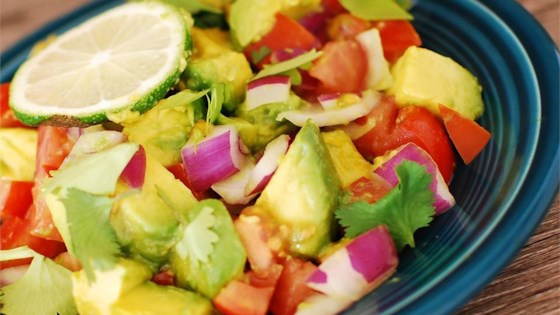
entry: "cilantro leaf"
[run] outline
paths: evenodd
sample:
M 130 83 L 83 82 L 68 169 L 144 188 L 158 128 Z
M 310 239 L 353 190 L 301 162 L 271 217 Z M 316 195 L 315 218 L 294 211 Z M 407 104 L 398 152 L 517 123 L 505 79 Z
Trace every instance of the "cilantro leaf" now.
M 159 102 L 158 107 L 160 109 L 167 109 L 187 105 L 199 99 L 208 94 L 211 89 L 206 89 L 198 92 L 192 91 L 187 89 L 179 92 Z
M 256 74 L 253 80 L 272 75 L 284 73 L 296 68 L 302 67 L 306 67 L 308 63 L 318 58 L 322 55 L 322 51 L 317 51 L 314 49 L 310 51 L 288 60 L 270 65 L 265 66 L 263 70 Z
M 207 123 L 214 123 L 220 114 L 225 98 L 225 85 L 222 83 L 216 83 L 211 87 L 210 92 L 210 97 L 208 106 L 207 119 Z
M 71 272 L 65 268 L 37 253 L 33 255 L 33 251 L 26 247 L 23 247 L 8 251 L 0 251 L 0 260 L 6 260 L 19 256 L 24 257 L 30 254 L 34 257 L 29 267 L 23 276 L 16 282 L 0 289 L 0 304 L 2 304 L 1 313 L 6 314 L 33 315 L 38 314 L 46 314 L 75 315 L 77 312 L 72 293 L 72 287 Z
M 403 161 L 396 169 L 399 180 L 399 184 L 384 197 L 373 204 L 361 201 L 343 204 L 334 214 L 340 220 L 340 224 L 345 227 L 345 233 L 347 237 L 354 237 L 381 224 L 386 224 L 399 251 L 406 245 L 415 246 L 413 234 L 417 229 L 427 226 L 432 220 L 435 210 L 433 206 L 434 198 L 433 193 L 430 189 L 431 175 L 426 171 L 425 167 L 410 161 Z
M 86 156 L 68 166 L 56 171 L 51 172 L 54 177 L 47 179 L 43 192 L 47 194 L 58 188 L 76 188 L 97 195 L 105 195 L 112 194 L 115 190 L 117 181 L 125 167 L 139 148 L 138 144 L 132 143 L 121 143 L 109 149 Z
M 372 0 L 368 1 L 360 0 L 341 0 L 340 2 L 342 6 L 355 16 L 367 20 L 380 20 L 403 19 L 411 20 L 413 17 L 398 3 L 403 1 L 385 0 Z
M 63 205 L 66 216 L 67 224 L 67 233 L 69 233 L 69 239 L 65 239 L 69 252 L 79 259 L 88 278 L 94 280 L 94 269 L 100 269 L 104 270 L 109 269 L 116 263 L 117 257 L 121 252 L 120 247 L 117 241 L 116 234 L 110 223 L 110 212 L 114 201 L 112 198 L 101 196 L 96 196 L 74 188 L 70 188 L 64 191 L 60 191 L 57 195 L 59 202 Z
M 198 262 L 208 263 L 209 255 L 214 252 L 213 244 L 219 240 L 219 236 L 213 231 L 211 229 L 216 224 L 216 218 L 213 213 L 214 209 L 207 206 L 202 209 L 198 215 L 187 226 L 184 230 L 183 236 L 176 246 L 177 251 L 181 258 L 182 259 L 189 257 L 192 265 Z

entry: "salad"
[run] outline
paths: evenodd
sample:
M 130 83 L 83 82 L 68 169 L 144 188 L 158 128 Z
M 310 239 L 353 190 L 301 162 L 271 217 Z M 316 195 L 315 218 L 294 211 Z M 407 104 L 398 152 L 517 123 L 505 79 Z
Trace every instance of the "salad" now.
M 2 83 L 0 121 L 0 212 L 2 237 L 0 255 L 0 303 L 4 314 L 339 314 L 389 279 L 399 266 L 399 252 L 415 246 L 414 234 L 456 204 L 448 187 L 457 163 L 471 164 L 492 136 L 475 121 L 484 111 L 480 85 L 470 72 L 449 58 L 423 47 L 411 20 L 408 1 L 312 0 L 165 1 L 133 1 L 116 7 L 65 33 L 38 44 L 10 82 Z

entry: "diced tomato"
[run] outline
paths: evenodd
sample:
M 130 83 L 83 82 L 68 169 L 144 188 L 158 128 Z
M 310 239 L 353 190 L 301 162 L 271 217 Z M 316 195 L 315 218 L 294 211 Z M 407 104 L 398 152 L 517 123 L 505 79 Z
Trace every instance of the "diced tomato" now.
M 269 304 L 274 291 L 274 287 L 256 287 L 239 280 L 234 280 L 224 287 L 213 300 L 214 305 L 218 311 L 226 315 L 263 315 L 267 314 Z
M 205 191 L 201 192 L 199 191 L 193 190 L 192 186 L 190 183 L 186 174 L 182 163 L 178 163 L 167 167 L 168 170 L 173 174 L 175 178 L 179 180 L 188 188 L 189 188 L 197 200 L 202 200 L 210 197 L 210 193 L 209 191 Z
M 283 263 L 284 268 L 278 281 L 270 306 L 270 311 L 275 315 L 289 315 L 294 314 L 297 309 L 298 305 L 311 295 L 314 291 L 306 285 L 306 281 L 310 274 L 318 268 L 310 262 L 301 260 L 300 259 L 288 257 Z
M 10 83 L 2 83 L 0 86 L 0 127 L 4 128 L 21 127 L 28 127 L 17 119 L 14 114 L 9 105 L 9 95 Z
M 254 215 L 249 216 L 245 215 L 242 215 L 234 221 L 235 227 L 247 252 L 248 259 L 251 266 L 251 269 L 257 272 L 269 270 L 274 265 L 274 256 L 272 251 L 268 245 L 267 242 L 269 236 L 263 222 L 261 217 Z
M 13 181 L 6 179 L 0 179 L 0 219 L 2 220 L 9 216 L 15 216 L 23 219 L 28 209 L 33 201 L 32 192 L 33 182 Z
M 31 232 L 30 218 L 27 214 L 24 219 L 17 217 L 8 217 L 3 220 L 0 229 L 1 238 L 0 247 L 2 250 L 15 248 L 22 246 L 27 246 L 39 253 L 50 258 L 53 258 L 66 250 L 64 243 L 56 241 L 52 241 L 33 236 Z M 31 259 L 22 259 L 20 260 L 14 260 L 0 263 L 2 268 L 6 268 L 30 263 Z
M 255 64 L 261 66 L 270 62 L 270 54 L 262 60 L 255 62 L 253 55 L 259 53 L 262 49 L 266 49 L 270 52 L 292 49 L 300 49 L 306 51 L 310 50 L 313 48 L 318 48 L 320 44 L 313 34 L 295 20 L 280 13 L 276 14 L 276 22 L 273 28 L 257 42 L 251 44 L 245 48 L 244 52 L 248 60 Z
M 342 13 L 329 20 L 327 23 L 327 34 L 331 40 L 340 40 L 353 39 L 359 34 L 371 28 L 371 24 L 367 21 L 348 13 Z
M 310 76 L 314 77 L 320 81 L 320 85 L 317 92 L 322 93 L 351 92 L 357 92 L 362 90 L 367 69 L 367 59 L 365 54 L 359 43 L 355 40 L 344 40 L 342 41 L 332 41 L 327 43 L 323 49 L 323 55 L 316 60 L 309 72 Z
M 175 277 L 173 272 L 169 269 L 162 269 L 152 277 L 151 281 L 159 285 L 169 286 L 170 285 L 175 285 Z
M 52 220 L 51 214 L 47 206 L 45 201 L 40 194 L 40 187 L 44 179 L 50 177 L 50 171 L 58 169 L 66 157 L 72 149 L 73 143 L 68 137 L 66 128 L 49 126 L 41 126 L 37 129 L 39 133 L 38 142 L 35 177 L 35 185 L 33 189 L 34 205 L 28 214 L 31 216 L 30 222 L 32 234 L 40 238 L 62 242 L 62 239 Z
M 422 43 L 419 35 L 409 21 L 405 20 L 388 20 L 376 22 L 372 25 L 379 30 L 383 48 L 384 55 L 388 62 L 393 63 L 411 46 L 420 46 Z
M 350 201 L 365 201 L 372 204 L 386 195 L 392 188 L 384 179 L 380 177 L 375 174 L 374 173 L 372 179 L 370 179 L 363 177 L 359 179 L 350 185 L 348 189 L 351 195 Z
M 440 105 L 439 108 L 445 127 L 454 145 L 465 164 L 469 164 L 483 149 L 491 138 L 491 134 L 485 129 L 474 121 L 464 117 L 457 112 L 445 106 Z
M 437 164 L 440 171 L 446 182 L 450 182 L 455 166 L 455 156 L 450 142 L 442 122 L 430 112 L 422 107 L 412 106 L 408 106 L 401 109 L 397 108 L 392 98 L 386 98 L 365 118 L 365 122 L 361 121 L 359 122 L 368 125 L 373 121 L 373 128 L 353 142 L 360 153 L 369 159 L 382 155 L 387 151 L 394 149 L 409 142 L 413 142 L 428 152 Z M 396 111 L 397 117 L 394 117 Z
M 258 270 L 260 271 L 250 270 L 247 274 L 250 285 L 257 287 L 270 287 L 275 288 L 278 281 L 281 275 L 283 269 L 283 265 L 278 264 L 274 263 L 273 265 L 266 270 Z

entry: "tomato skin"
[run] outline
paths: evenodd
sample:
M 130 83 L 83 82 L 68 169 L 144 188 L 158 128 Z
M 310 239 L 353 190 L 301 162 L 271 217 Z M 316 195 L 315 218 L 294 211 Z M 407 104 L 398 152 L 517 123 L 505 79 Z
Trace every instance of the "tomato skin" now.
M 350 201 L 364 201 L 370 204 L 372 204 L 386 195 L 392 188 L 385 180 L 374 173 L 372 179 L 367 178 L 363 177 L 351 184 L 348 188 L 350 192 Z
M 491 133 L 478 124 L 474 121 L 464 117 L 457 112 L 440 104 L 439 108 L 445 127 L 451 140 L 465 164 L 471 163 L 487 144 L 491 137 Z
M 388 62 L 393 63 L 405 52 L 408 47 L 413 46 L 420 46 L 422 42 L 420 37 L 411 23 L 405 20 L 388 20 L 384 21 L 380 21 L 373 23 L 373 26 L 379 30 L 385 58 Z
M 340 41 L 332 41 L 327 43 L 323 49 L 323 55 L 314 62 L 312 67 L 309 71 L 309 75 L 319 80 L 320 84 L 317 90 L 317 94 L 331 93 L 358 92 L 362 90 L 367 70 L 367 59 L 364 51 L 356 40 L 344 40 Z
M 27 246 L 46 257 L 53 258 L 66 250 L 64 243 L 48 240 L 31 235 L 30 217 L 28 212 L 24 219 L 17 217 L 8 217 L 2 221 L 0 228 L 0 233 L 2 236 L 0 242 L 0 249 L 5 250 L 23 246 Z M 23 259 L 19 260 L 13 260 L 0 263 L 2 269 L 22 265 L 29 264 L 31 260 L 29 259 Z
M 268 307 L 271 298 L 274 292 L 274 287 L 256 287 L 239 280 L 234 280 L 224 287 L 213 300 L 214 306 L 222 313 L 226 315 L 263 315 L 267 314 Z
M 175 284 L 175 277 L 173 272 L 169 269 L 163 269 L 158 272 L 152 276 L 151 281 L 159 285 L 168 286 L 176 285 Z
M 244 49 L 244 53 L 249 61 L 261 68 L 265 64 L 270 63 L 270 55 L 269 55 L 257 63 L 253 58 L 253 54 L 258 52 L 265 47 L 272 52 L 290 49 L 307 51 L 320 46 L 319 42 L 315 36 L 299 23 L 286 15 L 279 13 L 276 16 L 276 22 L 270 32 L 265 35 L 258 41 L 249 45 L 249 46 Z
M 283 269 L 277 284 L 270 306 L 270 311 L 275 315 L 289 315 L 294 314 L 297 309 L 298 305 L 311 295 L 314 291 L 306 285 L 306 280 L 318 267 L 310 262 L 295 258 L 289 257 L 283 263 Z
M 366 133 L 353 141 L 356 147 L 361 154 L 368 159 L 383 155 L 387 151 L 395 149 L 400 146 L 409 142 L 413 142 L 428 152 L 437 165 L 446 182 L 450 182 L 455 166 L 455 156 L 449 139 L 442 122 L 425 108 L 414 106 L 409 106 L 399 109 L 392 98 L 387 97 L 365 118 L 366 122 L 361 123 L 369 124 L 367 121 L 374 121 L 373 127 Z
M 327 23 L 327 34 L 331 40 L 342 40 L 353 39 L 359 34 L 371 28 L 371 24 L 367 21 L 354 16 L 348 13 L 342 13 L 329 20 Z
M 68 137 L 66 128 L 49 126 L 39 126 L 38 131 L 38 142 L 35 177 L 35 185 L 33 189 L 34 206 L 30 210 L 31 222 L 30 220 L 31 230 L 31 234 L 37 237 L 56 241 L 63 242 L 62 238 L 54 225 L 50 211 L 40 193 L 40 187 L 44 179 L 51 177 L 50 172 L 58 169 L 73 147 L 73 143 Z
M 9 96 L 10 82 L 0 84 L 0 127 L 5 128 L 24 127 L 28 127 L 28 126 L 19 121 L 15 116 L 9 105 Z
M 5 179 L 0 179 L 0 218 L 2 220 L 8 216 L 15 216 L 23 219 L 29 207 L 33 201 L 32 192 L 33 182 L 17 181 L 13 181 Z
M 341 4 L 339 0 L 322 0 L 322 5 L 325 11 L 333 15 L 334 15 L 346 12 L 346 10 Z

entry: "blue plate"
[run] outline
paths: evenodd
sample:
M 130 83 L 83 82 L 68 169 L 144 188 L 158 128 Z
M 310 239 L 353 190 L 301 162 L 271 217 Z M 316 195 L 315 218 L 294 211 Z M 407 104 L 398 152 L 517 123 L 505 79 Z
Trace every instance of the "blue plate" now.
M 415 17 L 414 24 L 423 40 L 424 46 L 456 60 L 476 75 L 482 85 L 486 110 L 479 122 L 493 134 L 490 144 L 470 166 L 459 165 L 451 189 L 457 200 L 457 206 L 435 220 L 431 226 L 417 233 L 417 248 L 403 251 L 399 269 L 392 279 L 354 305 L 347 313 L 352 314 L 448 314 L 459 308 L 487 284 L 515 255 L 531 235 L 546 213 L 558 189 L 560 169 L 559 147 L 560 69 L 560 54 L 552 41 L 533 17 L 514 1 L 502 0 L 419 0 L 412 11 Z M 25 59 L 32 45 L 49 34 L 63 32 L 88 18 L 123 2 L 103 0 L 93 2 L 47 26 L 2 54 L 0 81 L 9 81 L 17 68 Z

